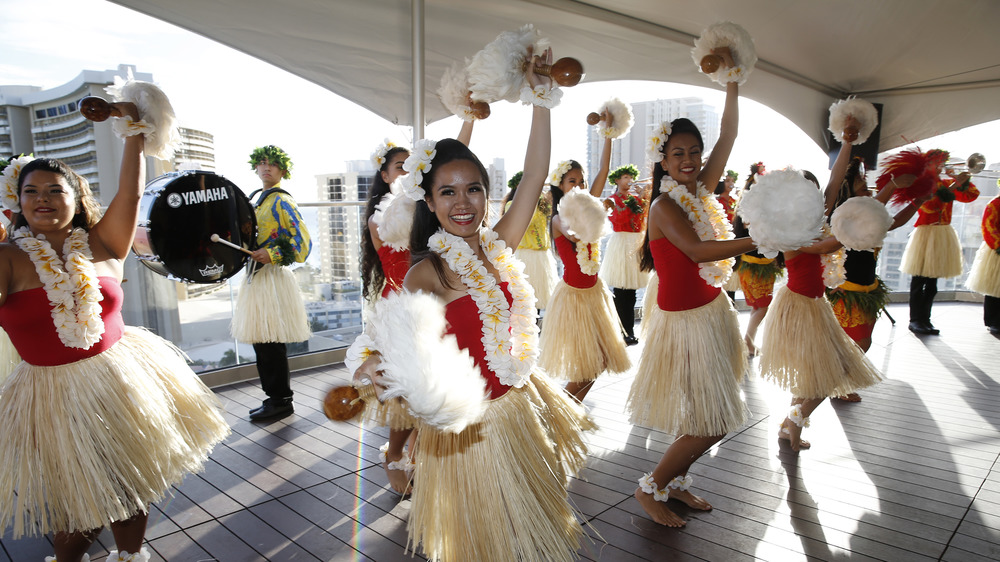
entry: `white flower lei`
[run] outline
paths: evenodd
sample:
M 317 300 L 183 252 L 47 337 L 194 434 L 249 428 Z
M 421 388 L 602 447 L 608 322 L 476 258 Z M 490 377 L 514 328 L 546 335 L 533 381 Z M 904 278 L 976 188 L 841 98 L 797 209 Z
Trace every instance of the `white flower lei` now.
M 373 163 L 378 170 L 385 162 L 385 157 L 389 150 L 398 146 L 398 145 L 386 138 L 383 143 L 372 153 L 371 158 Z
M 421 186 L 423 175 L 431 169 L 431 163 L 436 154 L 436 140 L 422 139 L 415 143 L 414 148 L 404 162 L 403 169 L 408 173 L 398 180 L 402 185 L 404 193 L 413 200 L 423 200 L 426 192 Z
M 564 175 L 570 171 L 572 164 L 572 160 L 565 160 L 560 162 L 552 172 L 551 172 L 549 180 L 550 185 L 558 186 L 561 182 Z
M 582 273 L 589 275 L 598 275 L 600 268 L 600 252 L 599 243 L 586 243 L 579 240 L 576 244 L 576 259 Z
M 23 166 L 35 159 L 31 156 L 22 156 L 20 157 L 11 159 L 8 165 L 3 169 L 2 184 L 0 187 L 0 201 L 4 207 L 14 212 L 21 212 L 18 194 L 18 179 Z
M 553 86 L 538 85 L 533 88 L 529 85 L 525 85 L 520 91 L 520 100 L 523 105 L 535 105 L 551 109 L 559 105 L 563 93 L 560 88 Z
M 502 384 L 520 388 L 527 382 L 538 356 L 538 335 L 534 293 L 523 274 L 523 265 L 494 231 L 485 228 L 481 231 L 480 242 L 488 260 L 497 270 L 502 282 L 507 282 L 513 298 L 513 304 L 508 307 L 505 296 L 493 276 L 488 273 L 484 265 L 464 239 L 439 229 L 428 241 L 429 248 L 444 258 L 449 267 L 459 275 L 477 306 L 483 325 L 483 341 L 488 366 L 495 373 Z
M 34 236 L 26 226 L 15 231 L 13 238 L 16 245 L 29 256 L 43 284 L 47 296 L 52 306 L 51 313 L 59 338 L 66 347 L 89 349 L 102 338 L 105 329 L 99 303 L 104 298 L 100 292 L 96 272 L 88 242 L 89 233 L 81 228 L 75 228 L 65 242 L 63 252 L 66 258 L 65 267 L 43 235 Z
M 821 255 L 821 261 L 823 268 L 823 277 L 825 286 L 831 288 L 836 288 L 843 284 L 846 280 L 846 270 L 845 266 L 846 256 L 845 248 L 842 247 L 833 252 Z M 824 223 L 823 229 L 824 235 L 830 236 L 830 229 L 828 225 Z
M 647 157 L 651 163 L 659 163 L 663 158 L 662 149 L 672 132 L 672 128 L 669 121 L 663 121 L 651 134 L 647 150 Z
M 661 192 L 665 193 L 686 211 L 696 233 L 701 240 L 729 240 L 734 239 L 733 231 L 722 206 L 712 192 L 708 191 L 702 183 L 697 183 L 697 196 L 692 196 L 685 186 L 679 184 L 667 175 L 661 181 Z M 735 259 L 730 258 L 721 260 L 699 264 L 699 275 L 710 285 L 716 287 L 723 286 L 732 273 Z M 700 205 L 696 202 L 700 200 Z

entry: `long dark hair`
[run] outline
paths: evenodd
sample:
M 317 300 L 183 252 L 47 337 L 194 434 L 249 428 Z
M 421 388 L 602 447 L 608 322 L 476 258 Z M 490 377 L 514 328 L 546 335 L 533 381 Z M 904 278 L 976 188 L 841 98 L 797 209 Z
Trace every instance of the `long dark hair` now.
M 67 164 L 60 160 L 48 158 L 37 158 L 24 165 L 19 173 L 17 190 L 19 198 L 26 177 L 32 172 L 37 170 L 51 172 L 61 175 L 73 191 L 76 200 L 78 204 L 78 209 L 72 221 L 72 226 L 83 228 L 88 231 L 100 220 L 101 216 L 100 206 L 89 187 L 87 180 L 75 172 Z M 12 216 L 12 230 L 29 225 L 21 213 L 17 213 Z
M 860 176 L 864 176 L 863 158 L 853 156 L 847 168 L 843 179 L 839 187 L 837 197 L 827 216 L 828 222 L 832 217 L 833 212 L 841 205 L 849 199 L 854 196 L 854 184 Z
M 367 202 L 362 226 L 361 257 L 361 269 L 363 285 L 362 289 L 365 300 L 378 293 L 385 282 L 384 272 L 368 227 L 368 221 L 374 213 L 377 206 L 385 195 L 390 192 L 390 185 L 382 178 L 382 172 L 386 172 L 394 156 L 400 153 L 409 153 L 408 149 L 396 146 L 388 150 L 385 155 L 385 160 L 374 175 Z
M 451 138 L 438 141 L 435 147 L 436 153 L 431 162 L 431 169 L 423 174 L 421 185 L 425 192 L 425 200 L 417 200 L 410 240 L 411 264 L 415 265 L 425 259 L 430 259 L 441 283 L 449 288 L 455 288 L 448 282 L 445 263 L 438 255 L 429 249 L 428 240 L 441 226 L 436 216 L 428 207 L 426 199 L 433 199 L 433 187 L 436 175 L 442 165 L 459 160 L 467 160 L 473 162 L 481 175 L 484 188 L 489 193 L 489 176 L 487 170 L 471 150 L 460 141 Z
M 687 118 L 678 118 L 671 122 L 671 136 L 683 133 L 692 134 L 696 137 L 699 147 L 704 151 L 703 137 L 695 124 Z M 661 164 L 662 159 L 652 163 L 652 187 L 649 201 L 650 209 L 652 204 L 660 195 L 661 182 L 668 174 Z M 642 271 L 651 271 L 655 268 L 649 244 L 648 222 L 643 244 L 640 265 Z M 666 145 L 669 141 L 669 136 L 660 151 L 666 151 Z

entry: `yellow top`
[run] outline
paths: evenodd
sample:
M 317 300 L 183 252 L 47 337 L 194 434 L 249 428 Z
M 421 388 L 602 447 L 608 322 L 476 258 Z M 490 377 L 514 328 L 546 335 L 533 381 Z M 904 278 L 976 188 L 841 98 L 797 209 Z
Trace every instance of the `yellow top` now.
M 549 249 L 551 243 L 546 214 L 540 210 L 536 206 L 530 222 L 520 243 L 517 249 L 538 250 L 544 251 Z M 512 202 L 507 202 L 505 206 L 505 211 L 509 208 Z

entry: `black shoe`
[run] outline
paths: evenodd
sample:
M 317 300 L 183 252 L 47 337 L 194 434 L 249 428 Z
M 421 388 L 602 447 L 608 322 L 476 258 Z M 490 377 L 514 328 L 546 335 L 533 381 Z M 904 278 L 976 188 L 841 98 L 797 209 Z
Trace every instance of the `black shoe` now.
M 624 339 L 626 346 L 632 346 L 637 344 L 638 343 L 638 339 L 634 336 L 630 336 L 626 335 Z
M 911 321 L 908 326 L 908 329 L 912 332 L 919 335 L 937 335 L 941 332 L 933 327 L 929 322 L 915 321 Z
M 996 336 L 1000 336 L 1000 326 L 987 326 L 989 333 Z
M 938 335 L 940 334 L 940 330 L 935 328 L 929 321 L 923 323 L 925 328 L 927 331 L 926 333 L 930 335 Z
M 252 421 L 256 421 L 273 419 L 274 420 L 286 417 L 294 413 L 294 407 L 291 399 L 281 400 L 276 400 L 269 398 L 264 400 L 261 406 L 250 411 L 249 418 Z

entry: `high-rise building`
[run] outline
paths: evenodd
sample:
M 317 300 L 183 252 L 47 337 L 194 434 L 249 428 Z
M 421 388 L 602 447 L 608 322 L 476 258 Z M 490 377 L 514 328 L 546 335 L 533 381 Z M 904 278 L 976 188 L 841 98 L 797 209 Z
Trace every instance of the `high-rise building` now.
M 367 227 L 363 223 L 364 206 L 353 202 L 366 202 L 375 170 L 369 160 L 348 161 L 348 171 L 344 173 L 330 173 L 316 176 L 318 200 L 322 202 L 342 203 L 345 205 L 322 207 L 318 212 L 319 232 L 316 236 L 322 238 L 315 243 L 321 249 L 321 282 L 328 284 L 343 281 L 360 281 L 360 229 Z
M 613 142 L 610 169 L 612 170 L 622 165 L 633 164 L 640 170 L 640 175 L 644 178 L 650 176 L 650 165 L 646 153 L 649 136 L 660 123 L 682 117 L 688 118 L 697 126 L 703 137 L 706 155 L 710 152 L 718 140 L 720 117 L 715 107 L 696 97 L 679 98 L 632 103 L 632 110 L 635 118 L 633 127 L 625 137 Z M 598 132 L 598 127 L 588 125 L 587 142 L 587 179 L 593 178 L 598 170 L 604 139 Z M 604 186 L 605 193 L 611 193 L 611 184 Z
M 136 80 L 153 82 L 152 74 L 136 72 L 134 65 L 119 65 L 117 69 L 100 71 L 84 70 L 68 83 L 49 89 L 22 85 L 0 85 L 0 157 L 7 158 L 22 154 L 61 159 L 85 178 L 102 206 L 107 206 L 115 195 L 122 155 L 122 141 L 116 137 L 108 123 L 96 124 L 83 117 L 78 110 L 80 100 L 88 96 L 108 97 L 104 88 L 114 83 L 115 77 L 126 77 L 130 71 Z M 125 265 L 125 299 L 123 313 L 126 324 L 143 326 L 176 343 L 182 340 L 174 283 L 139 265 L 131 255 Z M 181 162 L 196 162 L 199 169 L 214 170 L 214 148 L 212 135 L 191 128 L 181 128 L 182 145 L 173 163 L 146 158 L 147 181 L 171 170 Z
M 214 144 L 214 136 L 207 132 L 183 126 L 179 126 L 178 130 L 180 137 L 180 143 L 174 153 L 173 164 L 175 170 L 194 169 L 209 171 L 215 171 Z

